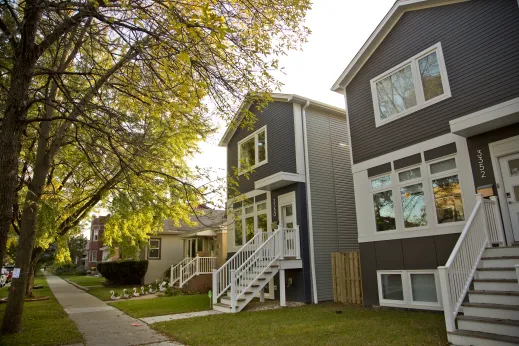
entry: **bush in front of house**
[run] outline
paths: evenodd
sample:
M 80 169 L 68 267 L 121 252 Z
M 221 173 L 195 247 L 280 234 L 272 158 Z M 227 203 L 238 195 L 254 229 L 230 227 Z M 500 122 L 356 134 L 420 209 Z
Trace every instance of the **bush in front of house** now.
M 108 281 L 112 284 L 119 285 L 128 285 L 135 284 L 140 285 L 143 283 L 143 279 L 147 271 L 148 265 L 148 260 L 144 261 L 124 261 L 102 262 L 97 264 L 97 271 Z

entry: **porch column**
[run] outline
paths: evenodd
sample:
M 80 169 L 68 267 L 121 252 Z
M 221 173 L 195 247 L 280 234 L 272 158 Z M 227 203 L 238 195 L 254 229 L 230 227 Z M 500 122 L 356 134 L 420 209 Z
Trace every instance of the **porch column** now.
M 280 293 L 280 306 L 282 307 L 286 307 L 286 294 L 285 275 L 285 269 L 281 269 L 279 273 L 279 277 Z
M 263 302 L 261 303 L 265 302 L 265 299 L 264 288 L 260 290 L 259 294 L 260 298 L 260 302 Z

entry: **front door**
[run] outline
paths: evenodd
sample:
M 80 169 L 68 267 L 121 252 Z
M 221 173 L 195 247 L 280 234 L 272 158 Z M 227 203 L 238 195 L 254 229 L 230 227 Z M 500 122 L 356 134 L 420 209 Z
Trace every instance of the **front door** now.
M 280 220 L 280 225 L 284 228 L 294 228 L 296 223 L 295 206 L 295 192 L 290 193 L 279 196 L 278 200 Z
M 512 226 L 515 242 L 519 241 L 519 153 L 510 155 L 499 158 L 500 166 L 503 178 L 504 189 L 506 197 L 507 205 L 502 208 L 508 208 Z

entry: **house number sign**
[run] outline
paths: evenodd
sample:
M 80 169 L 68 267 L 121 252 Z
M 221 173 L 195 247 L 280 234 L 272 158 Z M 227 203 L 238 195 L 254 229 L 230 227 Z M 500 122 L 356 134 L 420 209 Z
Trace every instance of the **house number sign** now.
M 272 200 L 273 209 L 272 211 L 273 217 L 277 217 L 277 213 L 276 200 L 274 197 Z
M 478 162 L 481 178 L 486 178 L 486 173 L 484 163 L 483 154 L 481 150 L 479 149 L 478 148 L 477 153 Z

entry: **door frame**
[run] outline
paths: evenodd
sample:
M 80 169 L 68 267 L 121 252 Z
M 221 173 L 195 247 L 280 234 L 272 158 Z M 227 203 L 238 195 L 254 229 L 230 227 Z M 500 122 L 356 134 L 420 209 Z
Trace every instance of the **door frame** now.
M 514 154 L 519 152 L 519 136 L 515 136 L 506 139 L 490 143 L 489 144 L 490 155 L 492 163 L 496 184 L 502 219 L 505 231 L 506 243 L 510 247 L 515 241 L 519 242 L 519 239 L 515 240 L 511 222 L 511 218 L 508 207 L 507 199 L 505 194 L 501 168 L 499 160 L 502 157 Z
M 282 207 L 288 205 L 292 204 L 293 220 L 294 226 L 298 225 L 297 221 L 296 202 L 296 196 L 295 191 L 293 191 L 288 193 L 281 195 L 278 196 L 278 205 L 279 225 L 283 226 L 283 221 Z

